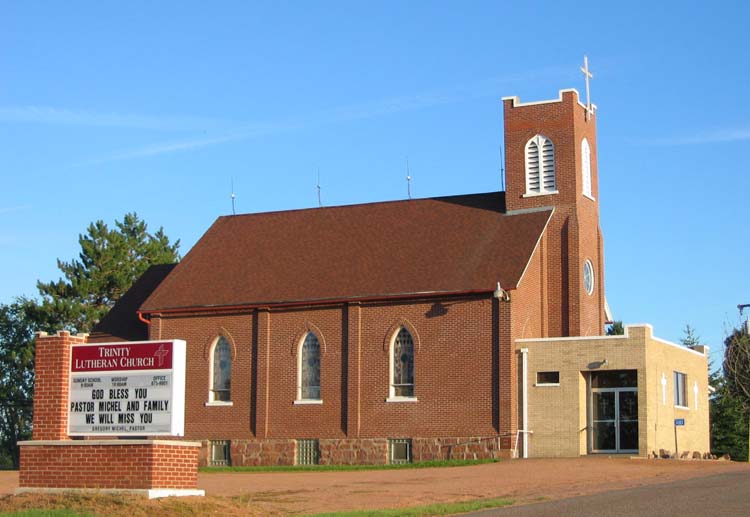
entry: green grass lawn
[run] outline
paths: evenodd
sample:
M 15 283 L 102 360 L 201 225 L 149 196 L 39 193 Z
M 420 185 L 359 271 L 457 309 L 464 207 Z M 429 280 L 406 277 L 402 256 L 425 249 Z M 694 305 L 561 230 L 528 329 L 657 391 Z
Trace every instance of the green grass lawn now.
M 447 515 L 451 515 L 507 506 L 512 505 L 514 501 L 500 498 L 492 498 L 490 499 L 483 499 L 453 503 L 442 503 L 406 508 L 390 509 L 366 511 L 342 512 L 317 514 L 313 517 L 414 517 Z
M 496 459 L 481 459 L 479 460 L 439 460 L 413 463 L 399 464 L 357 465 L 294 465 L 272 466 L 236 466 L 214 467 L 203 467 L 198 470 L 201 472 L 207 473 L 246 472 L 283 472 L 316 471 L 348 471 L 371 470 L 388 470 L 451 467 L 472 466 L 487 463 L 494 463 L 502 460 Z

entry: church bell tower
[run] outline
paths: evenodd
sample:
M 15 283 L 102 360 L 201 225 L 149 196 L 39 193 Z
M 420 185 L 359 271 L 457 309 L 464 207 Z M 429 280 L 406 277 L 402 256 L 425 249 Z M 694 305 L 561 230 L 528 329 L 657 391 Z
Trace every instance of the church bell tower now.
M 545 299 L 546 314 L 542 314 L 543 337 L 602 335 L 604 331 L 605 315 L 603 240 L 599 222 L 599 203 L 595 105 L 581 103 L 577 90 L 561 90 L 558 99 L 523 103 L 516 97 L 504 98 L 506 169 L 506 188 L 505 199 L 507 214 L 550 207 L 555 210 L 537 251 L 544 254 L 545 271 L 542 288 Z M 585 73 L 590 77 L 586 63 Z

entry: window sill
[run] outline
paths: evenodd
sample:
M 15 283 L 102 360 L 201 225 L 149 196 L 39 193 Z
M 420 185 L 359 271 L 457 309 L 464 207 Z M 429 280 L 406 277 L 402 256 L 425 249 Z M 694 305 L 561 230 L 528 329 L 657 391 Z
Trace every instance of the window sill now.
M 386 399 L 385 398 L 385 402 L 390 403 L 397 403 L 404 402 L 409 403 L 418 402 L 418 399 L 415 397 L 390 397 Z
M 534 386 L 537 387 L 559 387 L 560 385 L 560 383 L 535 383 Z
M 300 400 L 296 400 L 294 401 L 294 405 L 322 405 L 323 401 L 320 399 L 302 399 Z
M 233 406 L 233 402 L 231 401 L 209 401 L 205 403 L 206 408 L 207 407 L 218 406 Z
M 548 195 L 560 194 L 559 193 L 558 189 L 553 191 L 533 192 L 527 192 L 526 194 L 522 195 L 523 198 L 536 197 Z
M 690 408 L 686 406 L 676 405 L 674 407 L 675 409 L 686 410 L 690 410 Z
M 586 198 L 587 198 L 593 201 L 596 201 L 596 199 L 592 196 L 585 193 L 581 194 Z

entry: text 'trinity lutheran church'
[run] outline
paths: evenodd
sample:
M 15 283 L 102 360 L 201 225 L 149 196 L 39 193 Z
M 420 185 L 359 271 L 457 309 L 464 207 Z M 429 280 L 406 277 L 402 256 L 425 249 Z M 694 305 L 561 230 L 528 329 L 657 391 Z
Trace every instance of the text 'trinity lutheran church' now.
M 101 322 L 88 342 L 181 339 L 187 342 L 185 438 L 204 442 L 202 464 L 393 463 L 448 458 L 569 456 L 620 453 L 645 456 L 661 450 L 704 454 L 709 450 L 707 355 L 705 347 L 684 348 L 654 337 L 650 325 L 628 325 L 624 336 L 603 336 L 608 317 L 602 232 L 600 227 L 595 109 L 580 102 L 576 90 L 562 90 L 557 100 L 523 103 L 516 97 L 504 99 L 507 191 L 219 217 L 178 265 L 151 268 Z

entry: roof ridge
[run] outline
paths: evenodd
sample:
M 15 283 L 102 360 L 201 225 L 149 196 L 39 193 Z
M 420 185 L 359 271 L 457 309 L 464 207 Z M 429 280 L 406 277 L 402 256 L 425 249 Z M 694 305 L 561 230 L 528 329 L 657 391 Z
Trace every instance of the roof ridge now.
M 359 207 L 365 207 L 369 206 L 428 201 L 435 201 L 460 198 L 464 197 L 494 195 L 505 194 L 505 191 L 495 191 L 439 196 L 433 196 L 420 198 L 387 200 L 383 201 L 373 201 L 361 203 L 343 204 L 337 205 L 313 207 L 276 210 L 230 215 L 219 216 L 216 220 L 225 219 L 230 219 L 269 215 L 311 211 Z

